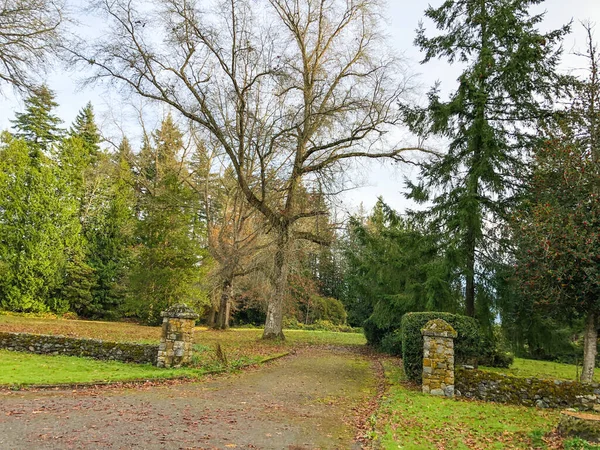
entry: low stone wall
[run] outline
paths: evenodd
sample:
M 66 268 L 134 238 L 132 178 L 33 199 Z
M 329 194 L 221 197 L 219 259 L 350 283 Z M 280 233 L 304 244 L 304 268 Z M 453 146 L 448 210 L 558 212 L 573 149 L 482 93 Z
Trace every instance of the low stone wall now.
M 125 362 L 145 363 L 156 364 L 158 352 L 158 345 L 146 344 L 108 342 L 99 340 L 49 335 L 41 335 L 22 333 L 14 333 L 0 332 L 0 348 L 15 351 L 19 351 L 40 354 L 66 355 L 70 356 L 89 357 L 102 360 L 113 360 Z
M 545 408 L 576 408 L 583 411 L 600 410 L 600 383 L 585 384 L 575 381 L 553 380 L 530 378 L 523 378 L 491 372 L 468 369 L 456 369 L 455 374 L 455 395 L 481 400 Z

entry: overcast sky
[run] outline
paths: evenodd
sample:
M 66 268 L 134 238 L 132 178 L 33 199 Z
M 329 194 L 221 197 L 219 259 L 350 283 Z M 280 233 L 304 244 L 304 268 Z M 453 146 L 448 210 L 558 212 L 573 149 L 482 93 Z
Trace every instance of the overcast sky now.
M 412 71 L 419 74 L 417 81 L 422 87 L 423 94 L 437 80 L 441 81 L 443 90 L 448 91 L 455 87 L 458 70 L 449 66 L 444 62 L 433 62 L 419 67 L 420 54 L 412 44 L 417 26 L 428 3 L 415 0 L 388 0 L 388 9 L 386 29 L 389 34 L 391 45 L 406 58 Z M 77 74 L 64 70 L 58 70 L 49 76 L 47 84 L 56 94 L 56 100 L 60 104 L 57 114 L 69 125 L 79 110 L 90 100 L 94 106 L 101 128 L 115 128 L 115 124 L 131 122 L 131 118 L 126 116 L 122 107 L 123 100 L 118 93 L 107 92 L 102 88 L 77 88 Z M 363 183 L 364 187 L 343 194 L 344 209 L 352 211 L 362 202 L 368 210 L 372 207 L 378 196 L 383 196 L 386 202 L 398 210 L 403 210 L 407 204 L 401 194 L 403 177 L 414 175 L 413 169 L 374 162 L 366 165 L 360 165 L 350 176 L 353 180 Z M 556 28 L 573 19 L 573 32 L 564 42 L 565 57 L 563 65 L 564 70 L 574 69 L 582 65 L 570 54 L 575 50 L 584 48 L 585 40 L 578 20 L 589 20 L 598 23 L 597 41 L 600 41 L 600 0 L 546 0 L 539 9 L 547 12 L 543 28 L 548 29 Z M 10 125 L 9 120 L 14 117 L 14 112 L 22 109 L 22 102 L 5 91 L 5 99 L 0 98 L 0 129 L 7 129 Z M 88 29 L 95 24 L 84 17 L 80 18 L 81 26 Z M 433 0 L 429 2 L 434 6 L 441 4 L 443 0 Z

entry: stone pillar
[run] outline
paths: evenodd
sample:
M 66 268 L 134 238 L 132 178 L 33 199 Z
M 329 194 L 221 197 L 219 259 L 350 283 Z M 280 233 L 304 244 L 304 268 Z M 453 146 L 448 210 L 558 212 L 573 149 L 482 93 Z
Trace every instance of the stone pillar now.
M 157 366 L 168 368 L 172 367 L 177 368 L 190 361 L 192 356 L 193 336 L 195 321 L 199 316 L 190 308 L 184 304 L 176 304 L 161 313 L 163 319 L 161 340 L 158 351 Z
M 457 336 L 457 333 L 450 324 L 441 319 L 435 319 L 428 322 L 421 331 L 423 336 L 424 342 L 423 374 L 422 379 L 422 392 L 434 395 L 452 397 L 454 396 L 454 340 Z

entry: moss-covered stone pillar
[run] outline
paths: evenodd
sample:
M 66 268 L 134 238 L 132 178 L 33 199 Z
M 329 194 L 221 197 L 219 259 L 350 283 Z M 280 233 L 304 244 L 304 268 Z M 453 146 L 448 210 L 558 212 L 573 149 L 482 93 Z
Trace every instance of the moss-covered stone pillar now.
M 450 324 L 441 319 L 435 319 L 428 322 L 421 331 L 424 339 L 424 348 L 422 386 L 422 392 L 434 395 L 452 397 L 454 396 L 454 340 L 457 336 L 457 333 Z
M 184 304 L 176 304 L 160 314 L 163 318 L 161 342 L 158 350 L 157 367 L 180 367 L 191 360 L 193 341 L 193 334 L 195 321 L 199 316 L 190 308 Z

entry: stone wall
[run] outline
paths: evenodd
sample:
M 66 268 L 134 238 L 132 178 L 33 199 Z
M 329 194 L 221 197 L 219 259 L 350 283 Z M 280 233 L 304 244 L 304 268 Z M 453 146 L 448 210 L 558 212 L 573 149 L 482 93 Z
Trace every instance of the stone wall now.
M 457 335 L 456 331 L 445 321 L 441 319 L 435 319 L 429 321 L 421 331 L 423 336 L 424 345 L 423 350 L 423 361 L 422 392 L 434 395 L 452 397 L 454 394 L 454 339 Z
M 586 411 L 600 410 L 600 384 L 595 383 L 587 384 L 574 381 L 540 379 L 532 378 L 523 378 L 491 372 L 469 369 L 457 369 L 455 375 L 455 394 L 469 398 L 505 403 L 546 408 L 575 408 Z
M 10 350 L 42 354 L 63 355 L 93 358 L 103 360 L 113 360 L 125 362 L 145 363 L 156 364 L 158 351 L 158 345 L 130 343 L 124 343 L 108 342 L 99 340 L 49 335 L 41 335 L 22 333 L 14 333 L 0 332 L 0 348 Z

